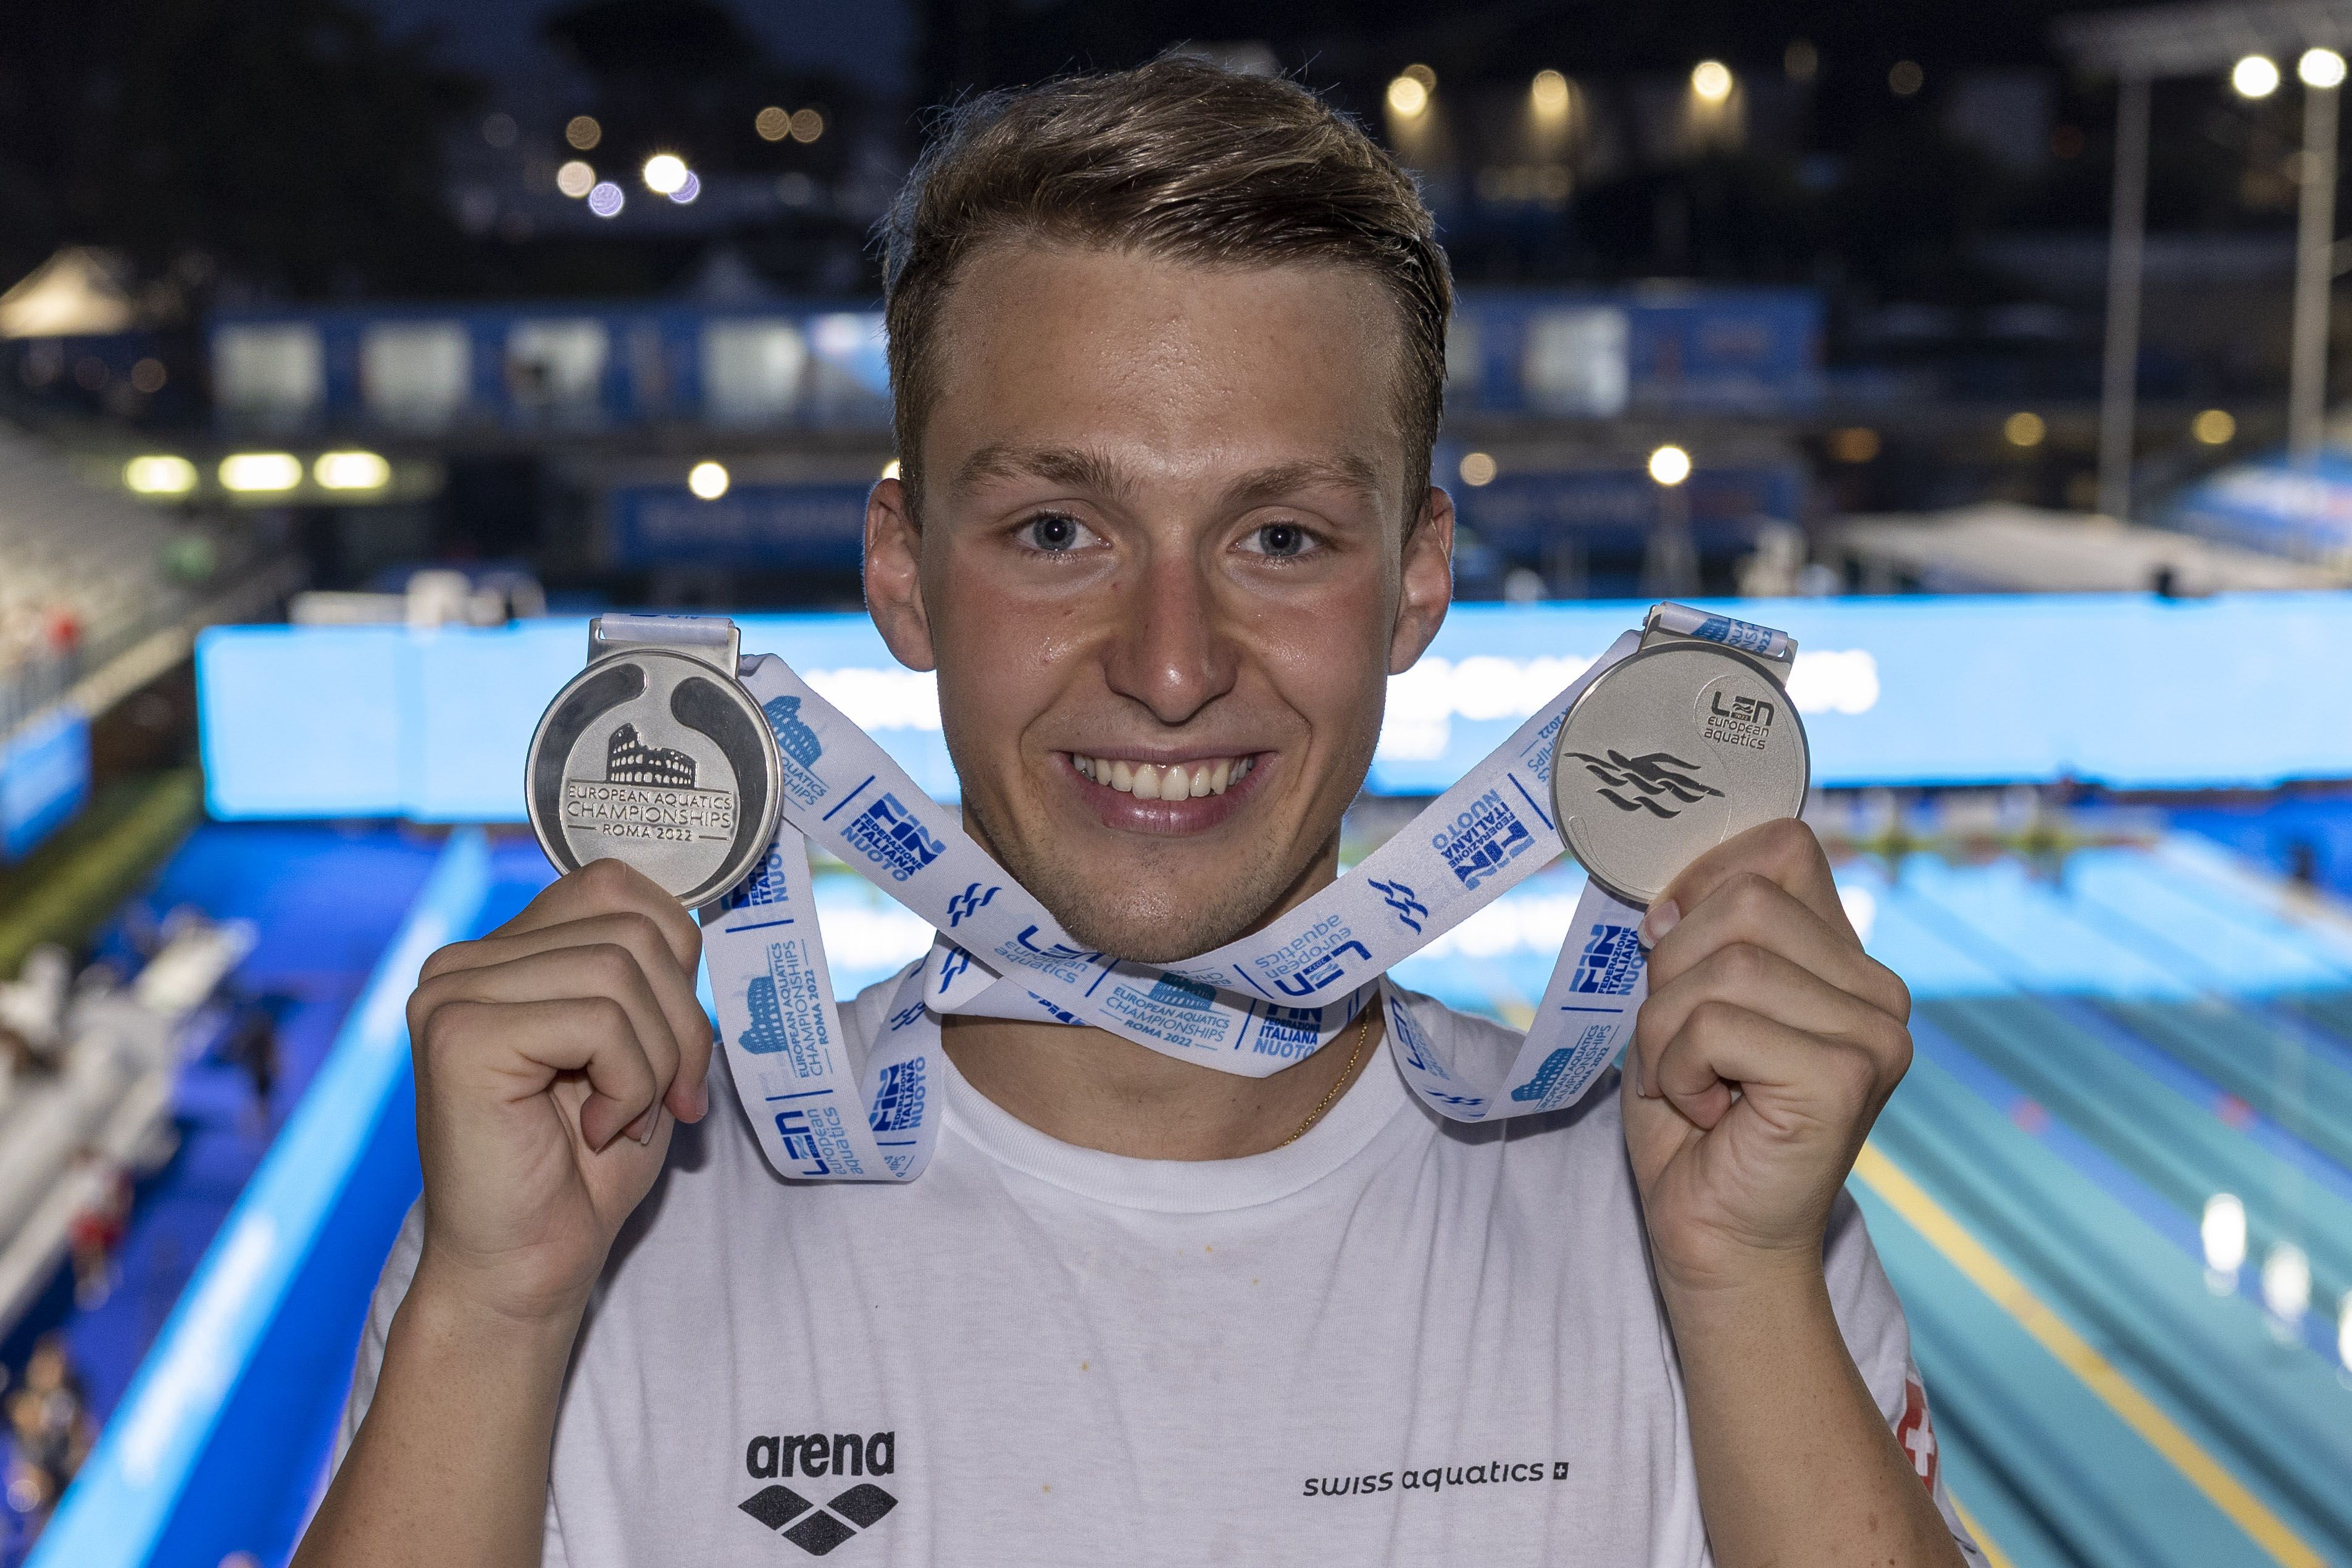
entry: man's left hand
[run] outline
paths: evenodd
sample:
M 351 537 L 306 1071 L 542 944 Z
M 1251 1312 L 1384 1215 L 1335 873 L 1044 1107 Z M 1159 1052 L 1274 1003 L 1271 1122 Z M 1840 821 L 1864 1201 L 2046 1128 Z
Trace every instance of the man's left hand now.
M 1812 830 L 1791 819 L 1759 826 L 1722 843 L 1688 867 L 1653 905 L 1643 927 L 1651 950 L 1648 991 L 1625 1058 L 1622 1105 L 1628 1147 L 1663 1287 L 1672 1289 L 1739 1287 L 1804 1269 L 1817 1281 L 1829 1209 L 1879 1110 L 1910 1064 L 1909 991 L 1893 972 L 1866 955 L 1843 909 L 1826 858 Z

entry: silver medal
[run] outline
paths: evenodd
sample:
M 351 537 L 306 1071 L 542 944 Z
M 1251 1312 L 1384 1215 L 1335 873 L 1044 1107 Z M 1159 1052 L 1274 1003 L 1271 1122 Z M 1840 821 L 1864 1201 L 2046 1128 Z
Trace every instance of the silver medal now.
M 1686 866 L 1710 847 L 1751 826 L 1801 813 L 1810 783 L 1809 746 L 1804 728 L 1781 683 L 1760 660 L 1712 641 L 1660 634 L 1655 613 L 1642 647 L 1606 671 L 1571 705 L 1554 746 L 1551 784 L 1556 815 L 1566 846 L 1599 886 L 1631 907 L 1645 909 Z
M 781 765 L 767 718 L 737 680 L 739 633 L 730 622 L 681 620 L 663 641 L 622 640 L 601 620 L 592 623 L 589 662 L 551 700 L 532 737 L 526 765 L 527 810 L 540 843 L 560 873 L 601 858 L 619 858 L 692 908 L 729 890 L 757 865 L 773 834 L 781 807 Z M 631 626 L 661 626 L 648 617 L 627 617 Z

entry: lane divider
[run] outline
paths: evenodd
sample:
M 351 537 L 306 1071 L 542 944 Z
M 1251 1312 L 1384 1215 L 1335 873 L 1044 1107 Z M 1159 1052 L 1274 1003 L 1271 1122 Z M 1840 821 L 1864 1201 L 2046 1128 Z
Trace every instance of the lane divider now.
M 1992 1254 L 1966 1226 L 1924 1191 L 1874 1143 L 1866 1143 L 1855 1163 L 1854 1173 L 2097 1395 L 2134 1431 L 2277 1563 L 2287 1568 L 2326 1568 L 2326 1560 Z
M 1983 1527 L 1957 1497 L 1950 1497 L 1953 1510 L 1962 1526 L 1975 1542 L 1990 1568 L 2015 1568 L 2014 1563 L 1988 1534 Z

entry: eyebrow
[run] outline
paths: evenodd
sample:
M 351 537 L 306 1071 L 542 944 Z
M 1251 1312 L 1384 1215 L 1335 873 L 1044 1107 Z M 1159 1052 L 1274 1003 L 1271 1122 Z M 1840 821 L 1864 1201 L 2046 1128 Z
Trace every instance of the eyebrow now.
M 957 489 L 968 489 L 983 480 L 1034 478 L 1076 489 L 1101 494 L 1115 500 L 1127 498 L 1134 487 L 1103 454 L 1078 448 L 1019 447 L 997 442 L 977 449 L 958 468 L 954 480 Z
M 1081 448 L 1022 447 L 996 442 L 977 449 L 959 467 L 954 479 L 958 489 L 967 489 L 983 480 L 1034 478 L 1120 501 L 1132 496 L 1135 487 L 1132 480 L 1104 455 Z M 1261 504 L 1303 489 L 1322 487 L 1343 489 L 1376 504 L 1384 490 L 1375 466 L 1360 454 L 1349 453 L 1334 459 L 1301 459 L 1275 464 L 1245 474 L 1228 486 L 1223 499 L 1227 507 L 1236 510 Z

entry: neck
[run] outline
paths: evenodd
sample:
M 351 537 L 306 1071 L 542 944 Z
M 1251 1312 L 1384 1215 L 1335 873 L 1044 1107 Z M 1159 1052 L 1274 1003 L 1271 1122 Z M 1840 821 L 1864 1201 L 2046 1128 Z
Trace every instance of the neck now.
M 1192 1161 L 1238 1158 L 1280 1147 L 1311 1121 L 1319 1121 L 1374 1058 L 1384 1032 L 1377 1001 L 1366 1019 L 1350 1026 L 1316 1054 L 1267 1078 L 1249 1079 L 1177 1060 L 1097 1028 L 953 1016 L 943 1020 L 943 1047 L 963 1078 L 996 1105 L 1052 1138 L 1130 1158 Z
M 942 1047 L 966 1080 L 999 1107 L 1048 1136 L 1071 1144 L 1134 1158 L 1191 1161 L 1238 1158 L 1276 1149 L 1323 1117 L 1377 1055 L 1385 1026 L 1377 1000 L 1361 1018 L 1306 1059 L 1264 1079 L 1246 1078 L 1181 1061 L 1095 1027 L 962 1016 L 943 1018 Z M 1338 879 L 1339 838 L 1336 822 L 1285 893 L 1255 923 L 1261 930 Z M 967 832 L 1003 864 L 1008 863 L 967 800 L 963 817 Z

